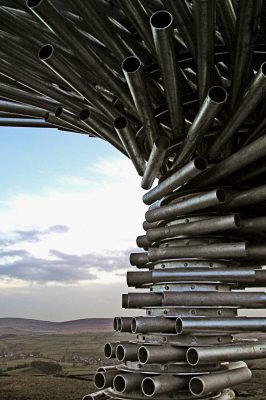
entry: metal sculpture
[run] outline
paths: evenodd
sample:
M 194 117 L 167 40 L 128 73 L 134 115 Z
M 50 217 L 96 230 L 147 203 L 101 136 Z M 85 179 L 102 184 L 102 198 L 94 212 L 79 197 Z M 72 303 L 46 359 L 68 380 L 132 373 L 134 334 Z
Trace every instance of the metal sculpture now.
M 127 273 L 128 286 L 143 290 L 123 295 L 123 308 L 146 309 L 146 316 L 114 318 L 114 330 L 138 334 L 137 338 L 129 342 L 107 343 L 104 350 L 107 358 L 117 358 L 119 365 L 99 368 L 95 376 L 95 382 L 98 392 L 88 395 L 83 399 L 142 399 L 148 397 L 187 400 L 193 398 L 228 400 L 236 397 L 230 387 L 251 379 L 251 372 L 244 361 L 266 357 L 266 342 L 250 339 L 240 340 L 235 333 L 266 332 L 266 318 L 238 315 L 238 309 L 260 309 L 266 306 L 266 293 L 247 289 L 266 286 L 266 272 L 262 267 L 266 260 L 266 166 L 265 101 L 266 79 L 266 0 L 133 0 L 1 0 L 0 125 L 51 127 L 96 137 L 108 141 L 131 160 L 142 179 L 141 186 L 148 191 L 143 196 L 144 203 L 150 206 L 143 227 L 146 233 L 137 238 L 137 245 L 146 251 L 131 254 L 130 262 L 140 270 Z M 156 177 L 160 182 L 151 189 Z

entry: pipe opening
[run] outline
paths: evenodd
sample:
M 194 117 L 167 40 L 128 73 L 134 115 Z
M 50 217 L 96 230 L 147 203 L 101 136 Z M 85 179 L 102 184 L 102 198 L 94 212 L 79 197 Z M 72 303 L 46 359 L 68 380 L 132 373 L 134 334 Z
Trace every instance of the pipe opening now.
M 43 0 L 27 0 L 27 3 L 26 4 L 28 8 L 33 8 L 37 6 L 42 3 Z
M 141 66 L 141 62 L 140 61 L 137 57 L 132 56 L 127 58 L 122 62 L 122 68 L 125 72 L 130 73 L 136 72 L 140 67 Z
M 39 54 L 39 58 L 42 60 L 46 60 L 50 58 L 53 53 L 54 49 L 52 45 L 50 44 L 46 44 L 48 45 L 45 45 L 40 49 Z
M 172 15 L 167 11 L 158 11 L 151 16 L 150 21 L 151 24 L 154 28 L 159 29 L 164 29 L 171 25 L 171 24 L 173 20 Z
M 105 386 L 105 377 L 103 372 L 99 372 L 95 374 L 94 380 L 95 386 L 99 389 L 103 389 Z
M 112 356 L 112 347 L 110 343 L 106 343 L 104 347 L 104 354 L 106 358 L 111 358 Z
M 149 396 L 153 396 L 155 392 L 155 386 L 154 382 L 151 377 L 149 379 L 148 377 L 143 380 L 141 385 L 144 395 Z
M 216 103 L 223 103 L 225 102 L 227 98 L 227 94 L 226 90 L 222 87 L 218 86 L 214 86 L 210 88 L 208 94 L 211 100 Z
M 81 110 L 81 111 L 79 115 L 80 120 L 83 121 L 87 120 L 89 118 L 90 114 L 90 110 L 88 109 L 85 109 Z
M 60 117 L 62 115 L 63 111 L 63 107 L 59 106 L 60 107 L 57 107 L 55 111 L 55 115 L 56 117 Z
M 145 364 L 147 362 L 148 358 L 148 352 L 146 348 L 144 347 L 140 347 L 138 351 L 138 358 L 140 362 Z
M 197 169 L 202 171 L 206 170 L 207 167 L 207 163 L 206 159 L 205 159 L 201 157 L 196 157 L 194 161 L 194 164 Z
M 117 375 L 114 379 L 113 384 L 116 391 L 122 393 L 120 392 L 124 392 L 126 388 L 126 383 L 124 377 L 120 376 L 122 375 Z
M 224 190 L 222 189 L 217 189 L 216 193 L 217 199 L 221 202 L 225 202 L 226 198 L 226 194 Z
M 123 319 L 122 318 L 118 318 L 118 331 L 121 332 L 122 332 L 123 326 Z
M 196 366 L 199 360 L 199 358 L 197 350 L 195 348 L 191 348 L 187 350 L 187 352 L 186 357 L 189 364 L 194 366 L 195 364 Z
M 131 329 L 132 333 L 136 333 L 137 327 L 137 323 L 136 318 L 132 318 L 131 325 Z
M 192 394 L 196 396 L 200 396 L 203 393 L 204 389 L 204 385 L 203 381 L 199 378 L 197 377 L 195 377 L 191 379 L 189 383 L 189 389 Z
M 183 324 L 181 319 L 179 318 L 177 318 L 175 323 L 176 329 L 177 334 L 181 334 L 183 330 Z
M 261 66 L 262 75 L 263 74 L 266 78 L 266 62 L 264 62 Z
M 116 349 L 116 357 L 119 361 L 123 361 L 125 357 L 125 351 L 123 346 L 122 345 L 118 345 Z
M 121 117 L 117 117 L 114 121 L 114 128 L 120 130 L 124 129 L 125 127 L 126 129 L 127 123 L 127 118 L 126 118 L 122 116 Z
M 168 149 L 168 148 L 170 144 L 170 143 L 169 139 L 163 136 L 156 139 L 155 143 L 156 147 L 161 149 L 163 150 Z

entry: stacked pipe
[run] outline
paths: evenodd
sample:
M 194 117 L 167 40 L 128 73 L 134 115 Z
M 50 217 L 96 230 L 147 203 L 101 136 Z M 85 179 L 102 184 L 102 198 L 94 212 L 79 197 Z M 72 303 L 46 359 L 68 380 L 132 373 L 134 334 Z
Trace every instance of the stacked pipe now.
M 256 339 L 257 333 L 266 331 L 266 318 L 255 316 L 254 309 L 264 309 L 266 304 L 266 271 L 263 267 L 266 260 L 266 183 L 266 137 L 265 133 L 266 47 L 265 25 L 266 0 L 235 1 L 231 0 L 151 0 L 147 1 L 97 0 L 0 0 L 1 35 L 0 90 L 0 126 L 57 128 L 62 132 L 72 132 L 95 137 L 107 141 L 131 160 L 141 179 L 141 187 L 147 191 L 142 198 L 148 207 L 143 225 L 145 233 L 137 237 L 137 246 L 145 250 L 131 254 L 129 262 L 139 270 L 127 272 L 127 283 L 138 290 L 122 296 L 123 308 L 140 310 L 135 317 L 115 317 L 114 330 L 137 334 L 132 341 L 107 343 L 104 350 L 107 359 L 116 358 L 119 364 L 99 368 L 95 375 L 96 392 L 85 396 L 86 400 L 129 399 L 148 397 L 188 399 L 197 397 L 224 400 L 234 399 L 233 387 L 249 380 L 252 374 L 245 361 L 266 357 L 266 342 Z M 254 333 L 254 339 L 240 339 L 238 334 Z

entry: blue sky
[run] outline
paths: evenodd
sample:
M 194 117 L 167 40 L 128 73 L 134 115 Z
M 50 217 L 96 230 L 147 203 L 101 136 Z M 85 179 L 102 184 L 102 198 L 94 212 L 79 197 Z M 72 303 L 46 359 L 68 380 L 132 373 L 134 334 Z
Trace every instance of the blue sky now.
M 142 233 L 141 225 L 144 217 L 145 208 L 141 200 L 142 193 L 138 176 L 128 159 L 102 140 L 81 135 L 61 132 L 55 129 L 0 128 L 0 166 L 2 173 L 0 184 L 1 197 L 0 202 L 0 317 L 19 317 L 55 320 L 62 320 L 100 316 L 105 317 L 112 317 L 116 315 L 128 315 L 127 311 L 121 309 L 121 294 L 127 291 L 125 280 L 126 271 L 129 266 L 128 255 L 135 247 L 135 237 Z

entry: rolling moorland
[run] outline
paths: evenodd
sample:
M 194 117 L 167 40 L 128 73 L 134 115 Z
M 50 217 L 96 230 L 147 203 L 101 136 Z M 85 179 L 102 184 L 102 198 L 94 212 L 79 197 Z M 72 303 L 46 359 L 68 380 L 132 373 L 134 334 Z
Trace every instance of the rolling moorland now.
M 112 319 L 87 319 L 57 323 L 52 322 L 9 318 L 0 318 L 0 400 L 81 400 L 84 395 L 95 390 L 93 380 L 95 370 L 100 366 L 114 363 L 114 360 L 106 360 L 102 351 L 104 344 L 108 341 L 114 341 L 124 339 L 128 339 L 128 335 L 112 332 Z M 266 388 L 266 360 L 260 360 L 250 363 L 253 371 L 253 380 L 248 383 L 236 388 L 239 398 L 253 398 L 253 400 L 264 400 Z M 266 340 L 266 335 L 260 335 L 262 339 Z

